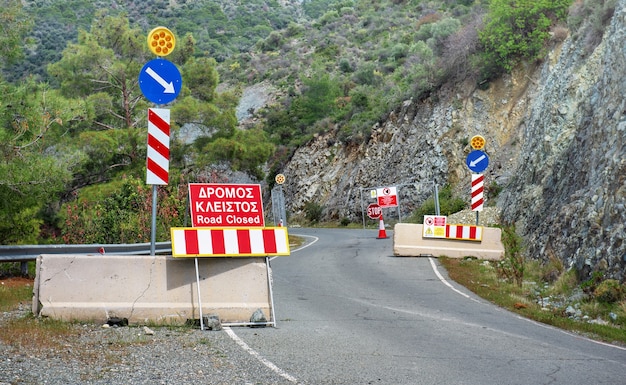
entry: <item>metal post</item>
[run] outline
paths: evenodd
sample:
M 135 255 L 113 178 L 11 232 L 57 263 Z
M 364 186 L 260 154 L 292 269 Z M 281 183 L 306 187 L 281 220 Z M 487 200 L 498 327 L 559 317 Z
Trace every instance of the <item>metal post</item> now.
M 279 209 L 280 207 L 279 216 L 279 222 L 281 226 L 287 226 L 286 217 L 286 212 L 284 196 L 282 185 L 281 183 L 279 186 Z
M 436 183 L 434 183 L 434 196 L 436 215 L 439 216 L 440 216 L 440 210 L 438 192 L 438 188 Z
M 195 261 L 196 279 L 197 285 L 198 305 L 199 306 L 200 326 L 201 330 L 204 330 L 203 318 L 202 305 L 201 296 L 200 285 L 200 281 L 198 263 L 198 259 L 196 256 Z
M 152 185 L 153 187 L 152 211 L 152 215 L 151 236 L 151 242 L 150 255 L 154 256 L 156 252 L 156 227 L 157 205 L 157 185 Z
M 28 274 L 28 262 L 21 262 L 20 264 L 20 268 L 22 276 L 27 276 Z
M 401 210 L 401 204 L 399 191 L 398 190 L 397 193 L 397 212 L 398 210 L 399 223 L 402 223 Z M 399 190 L 399 188 L 397 189 Z
M 268 279 L 268 287 L 270 299 L 270 312 L 271 320 L 270 325 L 276 327 L 276 321 L 274 301 L 273 295 L 272 284 L 272 278 L 270 264 L 270 260 L 266 255 L 265 259 L 266 263 L 266 271 Z
M 366 227 L 365 220 L 365 215 L 364 210 L 363 199 L 362 195 L 363 188 L 360 188 L 360 200 L 362 215 L 363 228 L 365 231 L 365 225 Z

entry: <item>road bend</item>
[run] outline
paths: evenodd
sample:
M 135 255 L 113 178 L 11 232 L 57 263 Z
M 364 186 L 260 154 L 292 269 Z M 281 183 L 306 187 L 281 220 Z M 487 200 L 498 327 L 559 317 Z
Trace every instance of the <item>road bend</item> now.
M 395 257 L 392 250 L 392 239 L 377 239 L 377 230 L 329 229 L 291 229 L 290 234 L 305 236 L 313 244 L 292 252 L 291 256 L 274 258 L 271 262 L 277 327 L 264 329 L 234 328 L 229 330 L 252 358 L 260 360 L 277 372 L 285 383 L 318 384 L 463 384 L 472 385 L 533 384 L 626 384 L 626 349 L 596 342 L 524 319 L 483 300 L 450 280 L 436 259 Z

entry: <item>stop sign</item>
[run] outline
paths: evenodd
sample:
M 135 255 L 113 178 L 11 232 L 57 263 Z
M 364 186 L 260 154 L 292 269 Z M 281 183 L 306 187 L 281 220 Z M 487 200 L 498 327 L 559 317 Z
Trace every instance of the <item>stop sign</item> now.
M 377 204 L 376 203 L 372 203 L 368 205 L 367 210 L 367 214 L 369 218 L 374 219 L 378 219 L 382 215 L 382 211 L 381 207 Z

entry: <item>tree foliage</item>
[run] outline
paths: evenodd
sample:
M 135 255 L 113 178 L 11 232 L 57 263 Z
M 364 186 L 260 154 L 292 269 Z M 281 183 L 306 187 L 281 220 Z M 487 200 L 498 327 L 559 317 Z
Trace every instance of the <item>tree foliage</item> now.
M 248 130 L 237 130 L 232 137 L 226 138 L 223 137 L 211 142 L 204 146 L 198 159 L 198 166 L 205 165 L 220 161 L 229 162 L 230 166 L 235 170 L 245 171 L 258 179 L 263 179 L 263 174 L 261 167 L 274 152 L 275 146 L 268 141 L 267 136 L 260 128 Z
M 64 204 L 60 213 L 62 219 L 61 228 L 62 239 L 65 243 L 74 244 L 142 243 L 149 242 L 151 237 L 152 190 L 137 178 L 124 178 L 101 187 L 84 189 L 77 199 Z M 169 239 L 169 227 L 179 227 L 184 225 L 186 205 L 186 193 L 185 184 L 175 184 L 158 188 L 158 218 L 157 239 L 162 240 Z
M 64 190 L 76 166 L 83 158 L 80 152 L 63 151 L 55 145 L 64 133 L 64 122 L 72 118 L 75 112 L 72 105 L 58 98 L 55 92 L 48 89 L 45 85 L 36 83 L 32 80 L 17 86 L 2 84 L 3 106 L 0 116 L 0 244 L 33 243 L 38 239 L 42 222 L 42 211 L 49 203 L 54 202 L 56 195 Z
M 23 58 L 23 42 L 26 35 L 30 30 L 32 26 L 32 21 L 24 11 L 19 0 L 5 0 L 0 11 L 0 65 L 4 66 L 15 63 L 19 59 Z
M 133 242 L 145 238 L 145 224 L 143 195 L 146 189 L 138 181 L 145 177 L 147 103 L 140 92 L 137 80 L 141 68 L 149 59 L 146 38 L 138 28 L 131 28 L 128 18 L 123 14 L 113 16 L 100 12 L 89 31 L 81 30 L 77 41 L 68 45 L 59 60 L 49 65 L 48 70 L 55 80 L 49 85 L 38 81 L 33 77 L 18 84 L 3 84 L 2 102 L 5 108 L 0 110 L 0 197 L 2 201 L 0 208 L 0 243 L 37 243 L 43 224 L 53 232 L 42 236 L 54 236 L 56 226 L 65 240 L 73 242 Z M 180 96 L 180 105 L 172 108 L 172 131 L 191 123 L 202 128 L 208 141 L 242 141 L 251 150 L 246 155 L 227 160 L 237 167 L 261 175 L 259 165 L 271 154 L 271 147 L 258 140 L 263 135 L 252 137 L 234 137 L 236 122 L 234 111 L 237 100 L 231 93 L 219 94 L 216 90 L 219 80 L 214 59 L 194 57 L 194 37 L 189 35 L 181 42 L 180 53 L 175 57 L 186 81 Z M 177 169 L 198 155 L 192 150 L 186 157 L 172 157 L 169 174 L 178 175 Z M 180 202 L 159 204 L 173 210 L 160 218 L 178 217 Z M 78 200 L 96 186 L 100 193 L 91 195 L 93 200 Z M 167 232 L 161 228 L 160 236 L 167 240 Z M 171 190 L 166 197 L 179 193 Z M 65 212 L 57 210 L 63 203 Z M 225 153 L 218 144 L 215 148 Z
M 568 8 L 573 0 L 547 0 L 527 1 L 505 0 L 491 0 L 489 4 L 489 10 L 485 27 L 480 33 L 480 40 L 484 47 L 483 56 L 485 63 L 493 63 L 496 75 L 503 71 L 510 71 L 517 60 L 527 58 L 532 59 L 539 56 L 549 35 L 550 26 L 557 20 L 562 20 L 566 17 Z
M 59 61 L 48 66 L 48 71 L 58 82 L 63 95 L 67 97 L 86 97 L 98 94 L 111 97 L 111 102 L 103 102 L 103 114 L 98 116 L 94 122 L 102 129 L 127 128 L 136 126 L 136 110 L 140 107 L 145 107 L 145 103 L 140 103 L 142 96 L 138 86 L 137 77 L 141 68 L 149 59 L 148 50 L 144 35 L 137 29 L 132 29 L 125 15 L 117 17 L 101 15 L 93 25 L 90 32 L 80 31 L 77 43 L 68 45 Z

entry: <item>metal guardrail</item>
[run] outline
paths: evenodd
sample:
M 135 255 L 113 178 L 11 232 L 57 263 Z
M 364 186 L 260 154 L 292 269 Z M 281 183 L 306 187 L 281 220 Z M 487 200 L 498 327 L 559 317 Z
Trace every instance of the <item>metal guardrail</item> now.
M 136 244 L 98 244 L 76 245 L 61 244 L 43 245 L 20 245 L 10 246 L 0 245 L 0 263 L 7 262 L 22 262 L 22 273 L 27 272 L 26 262 L 36 260 L 39 255 L 44 254 L 99 254 L 103 248 L 105 253 L 120 255 L 149 255 L 151 251 L 151 243 L 140 243 Z M 171 242 L 157 242 L 155 245 L 155 253 L 160 254 L 171 253 Z

